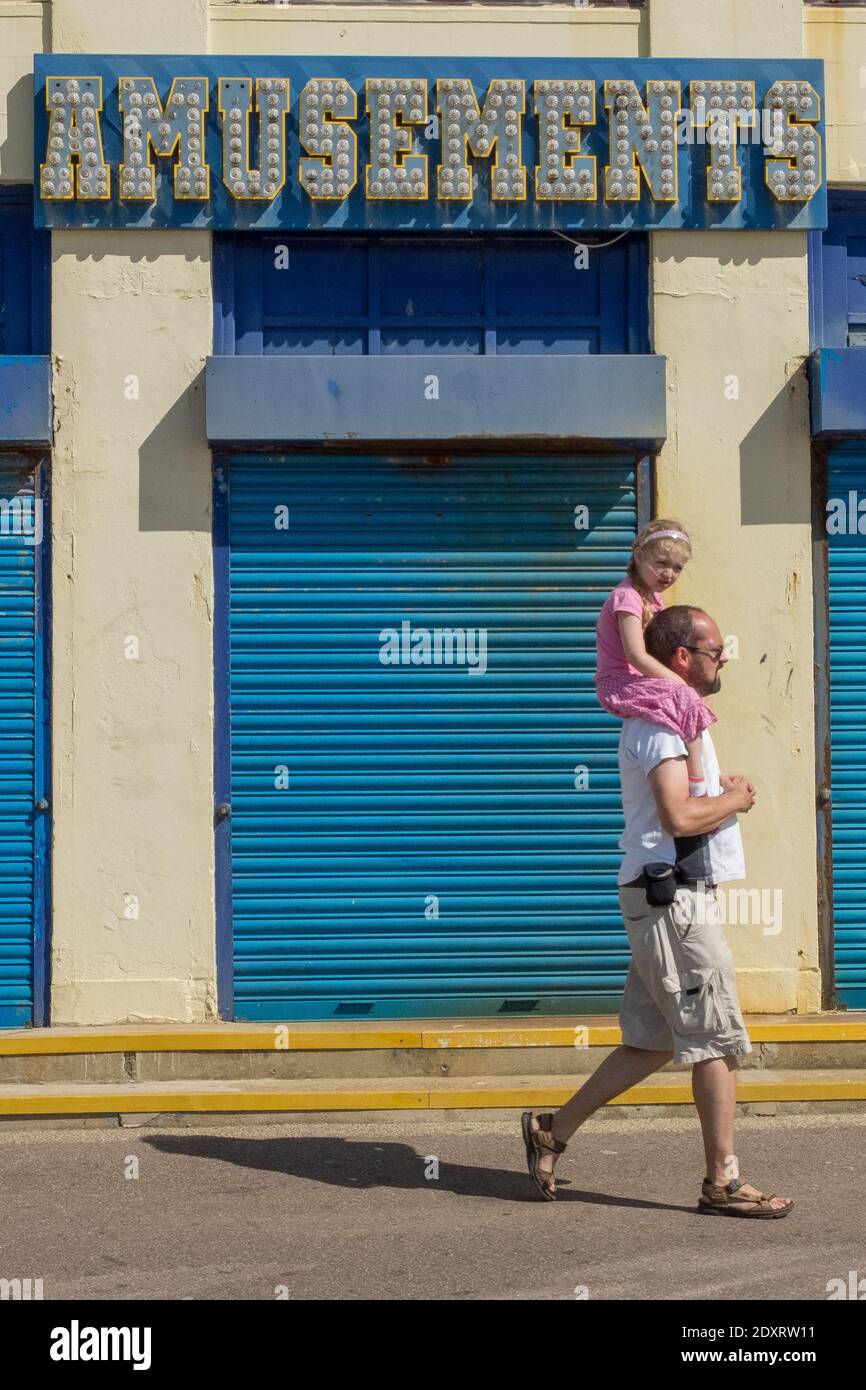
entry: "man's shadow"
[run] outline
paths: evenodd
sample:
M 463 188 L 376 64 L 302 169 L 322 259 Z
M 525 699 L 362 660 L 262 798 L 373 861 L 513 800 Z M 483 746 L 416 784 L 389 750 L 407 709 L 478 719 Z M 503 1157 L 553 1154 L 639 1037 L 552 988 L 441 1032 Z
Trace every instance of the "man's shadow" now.
M 388 1188 L 400 1190 L 439 1189 L 458 1195 L 512 1202 L 540 1202 L 526 1172 L 438 1160 L 437 1177 L 427 1177 L 436 1144 L 433 1135 L 429 1147 L 420 1153 L 407 1144 L 391 1141 L 345 1139 L 339 1135 L 323 1137 L 237 1138 L 221 1135 L 161 1135 L 141 1136 L 149 1146 L 164 1154 L 222 1161 L 242 1167 L 307 1179 L 334 1186 L 358 1190 Z M 693 1207 L 573 1189 L 566 1178 L 557 1178 L 557 1200 L 627 1208 L 692 1212 Z

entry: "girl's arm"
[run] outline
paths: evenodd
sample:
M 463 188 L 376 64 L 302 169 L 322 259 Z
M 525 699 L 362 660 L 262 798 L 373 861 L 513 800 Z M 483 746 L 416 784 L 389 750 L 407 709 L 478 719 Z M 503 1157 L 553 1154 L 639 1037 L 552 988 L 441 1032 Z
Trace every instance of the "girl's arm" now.
M 617 615 L 621 640 L 627 661 L 645 676 L 661 677 L 676 683 L 687 684 L 684 680 L 649 654 L 646 650 L 643 627 L 640 619 L 636 614 L 620 611 Z

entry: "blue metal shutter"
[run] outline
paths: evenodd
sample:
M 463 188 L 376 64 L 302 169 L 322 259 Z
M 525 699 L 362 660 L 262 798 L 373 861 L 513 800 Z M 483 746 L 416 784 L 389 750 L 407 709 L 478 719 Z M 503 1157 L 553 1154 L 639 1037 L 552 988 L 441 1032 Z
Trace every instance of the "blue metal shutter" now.
M 229 461 L 231 839 L 235 1016 L 240 1019 L 289 1019 L 345 1016 L 416 1017 L 609 1010 L 617 1005 L 629 960 L 615 887 L 621 817 L 616 760 L 619 724 L 601 711 L 594 696 L 594 626 L 603 598 L 624 572 L 635 530 L 634 460 L 614 457 L 246 456 Z M 470 675 L 465 665 L 383 665 L 382 633 L 406 621 L 413 630 L 487 630 L 487 674 Z M 580 529 L 579 506 L 588 506 L 589 529 Z
M 857 533 L 857 499 L 866 499 L 866 449 L 835 449 L 828 459 L 828 498 L 844 501 L 847 524 L 854 525 L 856 534 L 828 534 L 828 567 L 830 651 L 830 723 L 832 795 L 831 807 L 836 986 L 838 1002 L 852 1009 L 866 1008 L 866 534 Z M 853 515 L 849 504 L 851 492 L 856 495 Z
M 37 688 L 36 583 L 32 466 L 5 457 L 0 460 L 0 499 L 4 510 L 0 522 L 0 1026 L 22 1026 L 33 1021 L 34 999 L 34 928 L 37 887 L 35 869 L 34 797 L 36 782 L 36 692 Z M 8 503 L 21 498 L 9 511 Z

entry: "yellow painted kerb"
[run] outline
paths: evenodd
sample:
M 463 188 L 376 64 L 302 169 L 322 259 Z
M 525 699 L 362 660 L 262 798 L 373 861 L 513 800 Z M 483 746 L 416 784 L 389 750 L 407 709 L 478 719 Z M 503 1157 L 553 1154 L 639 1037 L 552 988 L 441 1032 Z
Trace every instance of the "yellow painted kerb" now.
M 130 1052 L 204 1052 L 417 1049 L 433 1050 L 550 1047 L 609 1047 L 621 1044 L 621 1032 L 615 1021 L 583 1025 L 579 1019 L 570 1024 L 534 1022 L 519 1024 L 444 1022 L 440 1025 L 428 1022 L 410 1026 L 317 1023 L 242 1026 L 227 1024 L 220 1025 L 160 1026 L 132 1025 L 123 1028 L 37 1029 L 0 1031 L 0 1055 L 55 1055 Z M 752 1043 L 866 1041 L 866 1013 L 850 1017 L 816 1016 L 746 1023 Z
M 515 1109 L 525 1107 L 560 1106 L 572 1095 L 572 1086 L 526 1086 L 515 1087 L 433 1090 L 415 1087 L 371 1090 L 346 1088 L 332 1091 L 210 1088 L 156 1090 L 136 1086 L 120 1090 L 107 1086 L 94 1086 L 86 1089 L 35 1087 L 6 1088 L 0 1095 L 0 1116 L 121 1114 L 128 1113 L 198 1113 L 363 1111 L 388 1110 Z M 737 1089 L 738 1102 L 866 1100 L 866 1073 L 813 1081 L 801 1073 L 798 1077 L 758 1081 L 739 1079 Z M 668 1082 L 636 1086 L 610 1103 L 619 1106 L 690 1104 L 694 1103 L 689 1079 L 672 1079 Z

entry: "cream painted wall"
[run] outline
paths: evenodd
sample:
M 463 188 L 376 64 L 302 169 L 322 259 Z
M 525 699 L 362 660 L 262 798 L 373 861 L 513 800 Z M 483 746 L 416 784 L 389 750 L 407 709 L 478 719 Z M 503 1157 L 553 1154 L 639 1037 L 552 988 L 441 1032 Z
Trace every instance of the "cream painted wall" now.
M 803 0 L 646 0 L 652 55 L 665 56 L 771 58 L 802 56 Z
M 205 435 L 201 373 L 213 339 L 209 234 L 196 232 L 66 232 L 52 234 L 53 345 L 56 375 L 56 442 L 53 461 L 54 809 L 53 1022 L 87 1024 L 130 1020 L 201 1021 L 215 1016 L 212 635 L 213 587 L 210 528 L 210 458 Z M 207 9 L 196 1 L 120 7 L 109 0 L 53 0 L 53 45 L 73 51 L 206 51 Z M 138 918 L 127 918 L 127 894 L 138 898 Z
M 51 50 L 58 52 L 129 53 L 202 53 L 208 51 L 209 9 L 208 0 L 107 0 L 48 0 L 51 13 Z
M 0 0 L 0 184 L 29 184 L 33 179 L 33 54 L 42 51 L 44 30 L 47 26 L 47 7 L 40 2 L 26 3 L 21 0 Z
M 761 924 L 729 926 L 728 937 L 737 962 L 743 1008 L 754 1012 L 820 1008 L 816 861 L 809 414 L 803 364 L 809 348 L 806 243 L 803 233 L 655 233 L 652 257 L 654 349 L 668 357 L 668 440 L 658 460 L 659 511 L 679 515 L 694 532 L 697 552 L 674 598 L 701 603 L 716 617 L 723 633 L 737 638 L 740 656 L 724 672 L 724 689 L 714 703 L 720 721 L 715 737 L 723 768 L 749 774 L 758 786 L 758 804 L 742 822 L 749 876 L 744 887 L 783 892 L 782 931 L 768 935 Z M 749 0 L 651 0 L 650 21 L 653 51 L 696 56 L 802 55 L 802 6 L 799 0 L 783 0 L 771 7 Z
M 597 56 L 638 56 L 642 19 L 640 11 L 585 10 L 567 6 L 484 6 L 440 5 L 426 7 L 392 5 L 348 6 L 313 4 L 305 5 L 231 4 L 216 2 L 210 4 L 212 53 L 375 54 L 464 54 L 564 56 L 582 54 Z
M 828 142 L 827 157 L 829 182 L 858 185 L 866 182 L 866 11 L 850 8 L 837 11 L 813 8 L 806 11 L 805 38 L 805 56 L 824 59 L 826 85 Z

